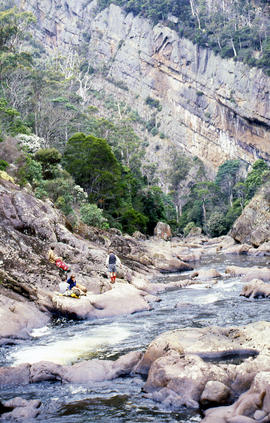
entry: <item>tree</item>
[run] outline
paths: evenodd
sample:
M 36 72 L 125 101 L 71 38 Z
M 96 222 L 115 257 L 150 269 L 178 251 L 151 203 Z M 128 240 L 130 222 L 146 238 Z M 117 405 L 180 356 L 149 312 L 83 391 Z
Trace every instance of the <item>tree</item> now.
M 23 42 L 29 34 L 27 32 L 28 27 L 35 21 L 34 15 L 29 12 L 18 12 L 16 8 L 12 8 L 0 12 L 0 80 L 9 72 L 15 68 L 19 64 L 23 66 L 27 66 L 31 63 L 32 59 L 30 54 L 22 48 Z
M 192 192 L 194 197 L 194 204 L 196 204 L 196 200 L 199 200 L 201 205 L 203 220 L 203 226 L 205 226 L 207 221 L 208 213 L 208 209 L 210 212 L 213 208 L 213 205 L 218 201 L 220 194 L 218 187 L 215 183 L 211 182 L 199 182 L 192 188 Z
M 106 140 L 89 135 L 87 136 L 83 133 L 76 133 L 69 139 L 64 152 L 63 160 L 63 164 L 65 168 L 74 178 L 76 182 L 84 188 L 89 195 L 91 201 L 102 201 L 105 208 L 105 203 L 117 195 L 117 185 L 120 181 L 120 166 L 109 145 Z
M 232 206 L 233 196 L 233 188 L 237 181 L 238 175 L 239 174 L 240 162 L 239 160 L 229 160 L 225 162 L 219 167 L 218 172 L 216 178 L 216 184 L 218 185 L 225 196 L 229 201 L 230 206 Z
M 159 221 L 167 222 L 166 215 L 166 210 L 164 201 L 163 194 L 160 188 L 156 186 L 152 186 L 154 187 L 149 187 L 143 188 L 139 194 L 143 205 L 142 213 L 148 217 L 147 228 L 147 233 L 153 234 L 153 231 L 156 225 Z
M 62 156 L 60 152 L 57 149 L 53 148 L 49 148 L 47 149 L 42 149 L 38 150 L 35 154 L 35 160 L 36 160 L 41 163 L 42 167 L 43 177 L 45 179 L 50 179 L 54 177 L 57 171 L 57 165 L 60 164 Z

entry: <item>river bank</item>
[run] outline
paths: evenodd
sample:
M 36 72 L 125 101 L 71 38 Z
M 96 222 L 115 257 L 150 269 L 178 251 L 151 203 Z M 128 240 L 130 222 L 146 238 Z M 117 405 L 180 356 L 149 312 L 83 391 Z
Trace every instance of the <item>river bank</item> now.
M 205 406 L 228 404 L 251 387 L 256 374 L 268 370 L 268 356 L 262 353 L 262 345 L 252 336 L 250 345 L 233 345 L 234 349 L 256 350 L 256 354 L 245 357 L 245 366 L 260 362 L 244 387 L 228 394 L 225 401 L 201 400 L 205 387 L 211 378 L 203 378 L 197 395 L 179 399 L 180 386 L 187 383 L 185 376 L 172 383 L 166 375 L 165 385 L 145 381 L 145 377 L 158 377 L 152 368 L 168 354 L 181 365 L 178 374 L 194 373 L 197 380 L 200 373 L 214 374 L 204 362 L 191 368 L 182 356 L 188 353 L 181 344 L 168 343 L 163 353 L 155 358 L 145 372 L 141 363 L 149 345 L 164 332 L 186 328 L 202 328 L 214 325 L 220 327 L 241 326 L 261 320 L 270 321 L 267 300 L 259 300 L 259 306 L 253 303 L 255 296 L 268 296 L 268 291 L 262 292 L 262 285 L 254 285 L 254 277 L 267 284 L 270 278 L 268 267 L 270 248 L 267 241 L 254 248 L 251 244 L 239 244 L 229 236 L 212 239 L 199 235 L 190 238 L 167 241 L 157 238 L 143 239 L 124 236 L 116 230 L 104 231 L 82 226 L 72 232 L 64 218 L 50 203 L 37 200 L 27 190 L 22 191 L 8 180 L 0 183 L 1 246 L 0 293 L 2 326 L 0 330 L 1 356 L 0 381 L 3 404 L 3 419 L 13 418 L 16 413 L 20 418 L 35 417 L 41 420 L 45 418 L 55 422 L 94 420 L 96 407 L 104 414 L 104 421 L 114 421 L 115 416 L 124 421 L 155 421 L 201 421 L 200 413 Z M 87 296 L 79 299 L 64 298 L 59 295 L 58 286 L 61 279 L 57 268 L 48 262 L 47 254 L 50 244 L 54 246 L 88 290 Z M 115 251 L 123 263 L 115 285 L 110 284 L 105 264 L 106 256 L 109 248 Z M 6 402 L 17 396 L 22 397 L 27 403 Z M 234 364 L 226 363 L 221 369 L 226 375 Z M 208 346 L 211 353 L 218 348 L 215 342 Z M 225 377 L 221 380 L 225 388 L 231 389 Z M 31 404 L 26 401 L 33 398 L 39 401 Z M 252 281 L 252 289 L 243 290 Z M 10 416 L 4 412 L 10 407 Z M 55 401 L 51 393 L 55 388 Z M 250 367 L 244 371 L 250 374 Z M 220 348 L 230 348 L 221 344 Z M 100 396 L 92 395 L 97 391 Z

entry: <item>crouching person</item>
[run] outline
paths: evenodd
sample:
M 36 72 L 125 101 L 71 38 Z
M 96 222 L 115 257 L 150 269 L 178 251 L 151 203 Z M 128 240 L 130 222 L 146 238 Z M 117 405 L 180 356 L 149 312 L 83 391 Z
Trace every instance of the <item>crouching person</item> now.
M 69 290 L 73 290 L 74 291 L 75 289 L 80 291 L 80 295 L 86 295 L 87 291 L 87 288 L 84 286 L 78 283 L 77 284 L 76 278 L 74 274 L 71 274 L 69 278 L 67 280 L 67 284 L 69 284 Z

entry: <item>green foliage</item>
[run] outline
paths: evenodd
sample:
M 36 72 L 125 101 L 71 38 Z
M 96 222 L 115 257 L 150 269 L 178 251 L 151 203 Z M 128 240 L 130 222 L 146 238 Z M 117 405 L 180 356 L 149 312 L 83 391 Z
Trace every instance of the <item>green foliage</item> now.
M 215 237 L 223 235 L 227 233 L 227 229 L 226 220 L 223 214 L 224 213 L 222 213 L 218 211 L 214 211 L 210 216 L 207 222 L 206 228 L 208 233 L 211 237 Z
M 232 226 L 235 221 L 241 214 L 242 210 L 242 206 L 239 200 L 235 200 L 233 203 L 232 207 L 229 208 L 226 214 L 225 219 L 227 230 L 229 230 Z
M 11 8 L 0 12 L 0 78 L 11 69 L 18 65 L 26 66 L 31 63 L 31 55 L 27 52 L 17 47 L 22 46 L 22 41 L 28 36 L 27 29 L 31 23 L 35 21 L 33 14 L 26 12 L 20 12 L 15 8 Z
M 138 230 L 144 233 L 146 230 L 147 224 L 149 220 L 149 218 L 132 208 L 128 208 L 122 213 L 120 221 L 123 231 L 127 232 L 127 233 L 132 235 L 136 230 Z
M 29 156 L 26 156 L 25 163 L 19 170 L 18 174 L 19 180 L 20 185 L 24 185 L 28 182 L 34 185 L 34 186 L 39 184 L 39 183 L 42 179 L 42 167 L 40 163 L 34 160 Z
M 142 210 L 141 210 L 144 215 L 148 217 L 147 228 L 147 232 L 152 234 L 155 227 L 158 222 L 161 221 L 167 222 L 166 213 L 166 206 L 164 200 L 164 195 L 159 187 L 155 186 L 150 187 L 145 187 L 139 194 L 141 199 L 142 205 Z
M 4 98 L 0 98 L 0 131 L 4 134 L 16 135 L 20 133 L 21 134 L 29 134 L 30 132 L 29 128 L 26 125 L 22 120 L 18 111 L 8 105 L 8 101 Z
M 63 160 L 63 164 L 66 170 L 74 177 L 75 181 L 85 189 L 88 193 L 91 201 L 97 201 L 99 200 L 108 201 L 114 197 L 117 185 L 120 180 L 120 166 L 107 141 L 103 139 L 81 133 L 77 133 L 69 139 L 64 152 Z
M 188 223 L 184 228 L 184 236 L 187 236 L 190 232 L 192 229 L 196 227 L 195 223 L 192 221 Z
M 58 170 L 57 166 L 61 161 L 62 156 L 60 152 L 55 148 L 48 148 L 46 149 L 41 149 L 36 152 L 34 157 L 36 161 L 40 162 L 42 166 L 43 178 L 44 179 L 51 179 L 57 175 Z
M 229 160 L 225 162 L 219 167 L 218 172 L 216 178 L 216 183 L 220 188 L 221 192 L 223 193 L 225 197 L 229 199 L 231 205 L 232 204 L 233 190 L 234 186 L 238 180 L 238 176 L 240 167 L 240 161 L 238 160 Z
M 163 110 L 162 109 L 162 104 L 161 106 L 160 101 L 149 96 L 148 96 L 145 101 L 145 103 L 151 107 L 151 108 L 155 108 L 159 111 Z
M 0 170 L 5 171 L 9 165 L 9 163 L 4 160 L 0 159 Z
M 103 211 L 102 210 L 98 208 L 96 204 L 85 204 L 80 208 L 80 212 L 81 218 L 83 222 L 90 226 L 94 226 L 103 229 L 108 229 L 109 226 L 107 220 L 103 215 Z
M 251 172 L 250 171 L 248 175 L 245 182 L 247 193 L 247 199 L 251 199 L 255 193 L 258 187 L 262 185 L 263 179 L 263 175 L 265 171 L 269 169 L 265 161 L 261 159 L 259 159 L 253 164 Z

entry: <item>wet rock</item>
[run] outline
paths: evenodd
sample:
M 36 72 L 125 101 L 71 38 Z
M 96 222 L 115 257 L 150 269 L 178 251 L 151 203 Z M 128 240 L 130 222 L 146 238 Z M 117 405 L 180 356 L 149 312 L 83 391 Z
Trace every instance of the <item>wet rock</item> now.
M 1 321 L 6 323 L 0 326 L 0 338 L 6 338 L 10 337 L 17 338 L 29 338 L 31 330 L 35 327 L 40 327 L 45 325 L 50 319 L 49 315 L 41 312 L 38 309 L 33 303 L 24 302 L 20 301 L 12 300 L 6 297 L 7 296 L 0 295 L 0 317 Z
M 202 392 L 207 381 L 207 376 L 210 366 L 197 356 L 179 357 L 179 353 L 175 351 L 169 351 L 166 355 L 155 360 L 151 366 L 148 375 L 148 377 L 143 389 L 147 392 L 153 392 L 166 387 L 176 393 L 181 399 L 181 405 L 190 406 L 193 408 L 199 408 L 199 401 L 201 393 Z
M 255 377 L 248 391 L 242 394 L 236 402 L 230 406 L 211 409 L 206 412 L 206 416 L 202 421 L 202 423 L 213 423 L 215 418 L 223 418 L 224 423 L 245 423 L 261 421 L 261 422 L 265 422 L 269 421 L 270 411 L 269 404 L 270 406 L 270 382 L 269 384 L 270 373 L 265 371 L 266 372 L 259 372 Z
M 141 356 L 141 353 L 137 352 L 131 352 L 115 361 L 107 360 L 92 360 L 80 362 L 75 364 L 71 366 L 63 366 L 61 373 L 63 382 L 80 383 L 87 383 L 97 381 L 110 380 L 116 378 L 120 376 L 129 374 L 137 363 Z
M 231 266 L 227 266 L 225 270 L 225 273 L 230 275 L 231 276 L 235 277 L 236 276 L 240 276 L 248 274 L 251 271 L 259 271 L 259 268 L 255 268 L 253 267 L 251 268 L 247 267 Z
M 222 328 L 212 327 L 199 329 L 193 328 L 180 329 L 163 334 L 151 342 L 141 360 L 135 368 L 136 372 L 148 375 L 144 390 L 154 399 L 163 398 L 164 390 L 161 395 L 157 394 L 162 389 L 167 388 L 174 392 L 182 398 L 182 405 L 190 404 L 194 407 L 201 403 L 211 401 L 217 404 L 221 405 L 249 389 L 257 373 L 269 369 L 270 352 L 264 348 L 270 338 L 270 322 L 257 322 L 246 326 Z M 217 416 L 227 422 L 222 413 Z M 235 358 L 239 359 L 239 364 L 230 360 Z M 176 395 L 175 400 L 178 405 L 180 400 Z M 216 421 L 211 417 L 211 422 Z M 170 399 L 175 397 L 171 394 Z
M 268 268 L 250 268 L 248 272 L 244 275 L 242 276 L 241 281 L 244 282 L 248 282 L 254 279 L 259 279 L 265 282 L 270 281 L 270 269 Z
M 234 245 L 225 249 L 224 249 L 221 251 L 225 254 L 240 255 L 244 255 L 248 254 L 248 253 L 251 248 L 251 246 L 247 244 L 241 244 L 239 245 Z
M 48 361 L 42 361 L 35 363 L 30 366 L 30 383 L 35 383 L 45 381 L 57 381 L 62 380 L 61 371 L 62 373 L 62 366 Z
M 208 405 L 213 406 L 213 404 L 222 404 L 227 403 L 231 393 L 229 388 L 225 385 L 222 383 L 218 381 L 208 381 L 205 385 L 205 386 L 200 398 L 200 404 L 205 407 L 210 406 Z
M 38 362 L 32 365 L 28 364 L 24 364 L 13 368 L 0 368 L 0 385 L 12 385 L 34 383 L 45 381 L 58 381 L 76 383 L 88 383 L 98 381 L 110 380 L 121 376 L 130 374 L 141 358 L 142 353 L 138 351 L 134 351 L 122 356 L 115 360 L 101 360 L 95 359 L 87 361 L 82 361 L 69 366 L 64 366 L 45 361 Z
M 194 269 L 193 268 L 193 266 L 178 259 L 172 259 L 170 260 L 156 260 L 155 263 L 156 268 L 162 273 L 169 273 L 186 271 Z
M 206 281 L 210 279 L 213 279 L 218 278 L 222 276 L 216 269 L 201 269 L 198 271 L 196 271 L 191 274 L 191 278 L 197 278 L 202 281 Z
M 262 281 L 258 279 L 254 279 L 248 284 L 244 286 L 239 296 L 243 296 L 247 298 L 265 298 L 270 296 L 270 284 L 265 283 Z
M 15 421 L 21 420 L 28 421 L 33 418 L 37 417 L 40 413 L 39 407 L 41 406 L 41 401 L 37 400 L 26 400 L 20 397 L 16 397 L 14 398 L 3 402 L 4 407 L 13 410 L 8 412 L 3 413 L 0 417 L 0 419 Z
M 0 370 L 0 386 L 5 385 L 13 385 L 11 386 L 18 385 L 24 385 L 29 383 L 30 381 L 30 365 L 28 364 L 22 364 L 16 367 L 1 367 Z

